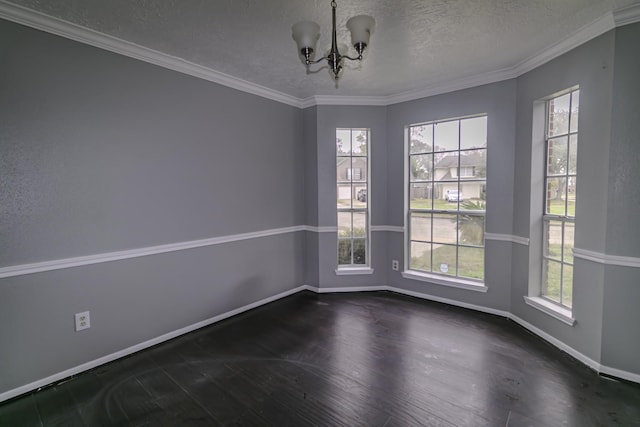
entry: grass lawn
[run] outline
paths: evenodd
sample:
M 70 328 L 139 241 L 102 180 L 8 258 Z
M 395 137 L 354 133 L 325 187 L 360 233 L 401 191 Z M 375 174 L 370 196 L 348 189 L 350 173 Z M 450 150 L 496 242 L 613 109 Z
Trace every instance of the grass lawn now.
M 419 271 L 442 273 L 440 264 L 447 264 L 449 270 L 444 273 L 452 276 L 456 276 L 456 247 L 448 245 L 434 245 L 438 246 L 432 251 L 427 250 L 422 255 L 411 258 L 411 268 Z M 459 247 L 458 277 L 478 279 L 484 279 L 484 248 L 475 248 Z M 433 252 L 433 270 L 431 267 L 431 254 Z
M 549 213 L 555 215 L 565 215 L 564 209 L 565 205 L 565 200 L 557 200 L 553 199 L 549 201 Z M 568 210 L 567 216 L 575 217 L 575 200 L 568 200 L 567 210 Z
M 545 260 L 545 276 L 543 279 L 543 295 L 554 301 L 559 302 L 568 307 L 572 307 L 573 275 L 573 265 L 563 265 L 558 262 L 556 262 Z M 561 276 L 561 270 L 564 269 L 563 276 Z M 562 291 L 561 288 L 561 280 L 562 282 Z

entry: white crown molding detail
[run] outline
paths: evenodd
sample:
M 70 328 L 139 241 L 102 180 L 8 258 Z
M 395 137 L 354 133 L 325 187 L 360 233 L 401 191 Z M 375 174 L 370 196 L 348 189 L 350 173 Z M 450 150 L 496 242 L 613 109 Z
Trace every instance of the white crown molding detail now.
M 0 279 L 10 277 L 36 273 L 94 264 L 127 259 L 164 253 L 196 248 L 246 240 L 289 233 L 306 230 L 306 226 L 294 226 L 282 228 L 265 230 L 261 231 L 216 237 L 212 238 L 161 245 L 135 249 L 84 256 L 55 260 L 12 266 L 0 268 Z
M 109 51 L 199 78 L 295 107 L 302 108 L 302 100 L 298 98 L 215 70 L 160 52 L 90 29 L 69 22 L 61 19 L 52 17 L 30 9 L 0 0 L 0 18 L 31 27 L 46 32 Z
M 593 39 L 615 28 L 615 24 L 612 13 L 609 12 L 598 19 L 589 24 L 584 26 L 561 41 L 547 48 L 541 52 L 515 65 L 512 69 L 516 77 L 526 73 L 548 62 Z
M 36 381 L 5 392 L 0 394 L 0 402 L 10 399 L 37 389 L 73 376 L 83 372 L 132 354 L 188 333 L 250 310 L 304 290 L 314 290 L 306 286 L 301 286 L 289 290 L 221 314 L 185 327 L 162 335 L 113 353 L 66 370 Z
M 529 238 L 512 235 L 485 232 L 485 240 L 505 241 L 514 243 L 527 246 L 529 245 Z
M 573 253 L 574 257 L 606 265 L 629 267 L 640 268 L 640 258 L 605 254 L 601 253 L 578 248 L 574 248 Z
M 371 231 L 374 232 L 391 232 L 404 233 L 404 227 L 402 226 L 391 226 L 381 225 L 377 225 L 375 226 L 371 226 Z
M 638 22 L 640 22 L 640 3 L 636 3 L 620 9 L 614 11 L 613 14 L 614 20 L 617 27 Z
M 0 17 L 20 24 L 106 50 L 229 87 L 299 108 L 304 108 L 319 105 L 385 106 L 465 89 L 515 78 L 537 67 L 616 27 L 640 21 L 640 3 L 636 4 L 607 13 L 590 24 L 586 25 L 555 45 L 513 66 L 481 74 L 432 85 L 418 89 L 385 96 L 341 96 L 319 95 L 302 99 L 216 71 L 212 69 L 111 36 L 20 6 L 0 0 Z
M 330 105 L 334 106 L 338 105 L 361 106 L 384 106 L 388 105 L 388 96 L 351 96 L 317 95 L 302 100 L 302 108 L 305 108 L 309 106 L 322 105 Z
M 447 93 L 502 81 L 517 77 L 512 68 L 507 68 L 498 70 L 441 83 L 427 86 L 420 89 L 404 92 L 388 96 L 386 105 L 391 105 Z

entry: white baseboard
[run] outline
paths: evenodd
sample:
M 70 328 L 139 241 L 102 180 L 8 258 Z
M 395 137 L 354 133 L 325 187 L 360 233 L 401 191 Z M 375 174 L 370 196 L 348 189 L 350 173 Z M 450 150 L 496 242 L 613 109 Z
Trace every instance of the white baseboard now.
M 305 290 L 311 291 L 319 294 L 336 293 L 387 291 L 473 310 L 511 319 L 526 329 L 600 373 L 630 381 L 640 383 L 640 374 L 630 372 L 604 366 L 592 359 L 517 316 L 505 311 L 435 296 L 386 285 L 365 287 L 318 287 L 303 285 L 241 307 L 168 333 L 66 370 L 5 392 L 0 393 L 0 402 L 16 397 L 89 370 L 161 343 L 269 303 Z
M 244 306 L 165 334 L 88 362 L 33 382 L 5 392 L 0 394 L 0 402 L 4 401 L 54 383 L 113 361 L 185 334 L 221 321 L 228 318 L 299 292 L 309 288 L 304 286 L 300 286 L 295 288 Z
M 513 314 L 510 314 L 510 319 L 521 326 L 573 357 L 591 368 L 597 372 L 602 372 L 600 363 L 592 359 L 559 340 L 549 334 L 534 326 L 528 322 Z

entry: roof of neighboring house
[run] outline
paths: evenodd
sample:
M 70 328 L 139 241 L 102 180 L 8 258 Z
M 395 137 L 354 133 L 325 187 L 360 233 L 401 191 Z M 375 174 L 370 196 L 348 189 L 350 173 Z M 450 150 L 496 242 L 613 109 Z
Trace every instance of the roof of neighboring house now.
M 464 167 L 471 166 L 476 166 L 482 164 L 483 160 L 481 155 L 477 153 L 472 152 L 467 154 L 462 155 L 460 161 L 460 166 Z M 458 155 L 450 154 L 441 159 L 435 166 L 435 168 L 450 168 L 458 166 Z

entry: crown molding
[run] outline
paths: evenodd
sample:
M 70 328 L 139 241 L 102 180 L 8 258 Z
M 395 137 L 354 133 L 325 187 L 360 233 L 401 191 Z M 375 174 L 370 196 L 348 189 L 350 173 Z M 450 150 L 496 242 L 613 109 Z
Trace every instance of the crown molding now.
M 151 49 L 57 18 L 20 6 L 0 0 L 0 18 L 92 46 L 195 77 L 292 106 L 301 108 L 302 100 L 296 97 L 199 65 L 174 56 Z
M 589 24 L 582 27 L 559 42 L 545 49 L 539 53 L 515 65 L 512 69 L 515 77 L 522 75 L 560 56 L 593 39 L 615 28 L 615 24 L 612 12 L 607 12 L 606 14 Z
M 540 66 L 597 37 L 614 28 L 640 21 L 640 2 L 605 14 L 601 17 L 573 33 L 563 40 L 540 52 L 510 67 L 427 86 L 419 89 L 383 96 L 348 96 L 318 95 L 305 98 L 300 98 L 278 91 L 160 52 L 59 19 L 30 9 L 0 0 L 0 18 L 14 22 L 89 45 L 169 69 L 255 95 L 302 109 L 318 105 L 385 106 L 419 99 L 515 78 Z
M 618 27 L 638 22 L 640 22 L 640 3 L 636 3 L 626 7 L 618 9 L 613 12 L 613 17 L 615 22 L 615 26 Z

